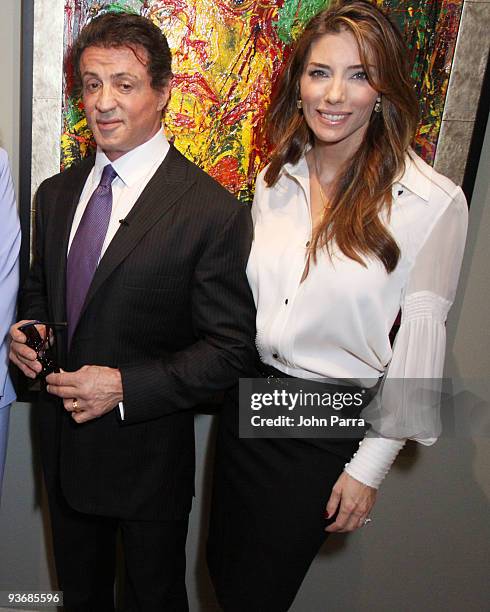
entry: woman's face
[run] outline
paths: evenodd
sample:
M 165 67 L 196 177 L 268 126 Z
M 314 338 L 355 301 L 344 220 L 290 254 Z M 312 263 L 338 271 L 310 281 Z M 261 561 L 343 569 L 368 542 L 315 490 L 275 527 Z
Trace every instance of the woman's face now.
M 378 95 L 368 82 L 366 73 L 361 63 L 358 47 L 355 38 L 348 30 L 338 33 L 326 34 L 312 44 L 305 68 L 300 80 L 300 92 L 304 117 L 318 144 L 335 144 L 342 148 L 343 153 L 349 155 L 355 152 L 363 140 Z M 375 71 L 376 67 L 370 65 L 370 71 Z

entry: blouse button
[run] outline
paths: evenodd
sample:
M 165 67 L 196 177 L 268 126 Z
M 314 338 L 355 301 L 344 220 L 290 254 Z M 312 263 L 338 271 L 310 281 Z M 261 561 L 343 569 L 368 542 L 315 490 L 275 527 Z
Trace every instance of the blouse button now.
M 277 353 L 273 353 L 273 355 L 272 355 L 274 359 L 277 359 L 278 358 L 278 354 Z
M 285 305 L 289 304 L 288 303 L 288 299 L 285 299 Z

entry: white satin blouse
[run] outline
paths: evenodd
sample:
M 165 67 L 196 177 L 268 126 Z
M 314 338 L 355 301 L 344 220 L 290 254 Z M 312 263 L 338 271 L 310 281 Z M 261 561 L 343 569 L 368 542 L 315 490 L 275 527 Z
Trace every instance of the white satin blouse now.
M 441 378 L 443 372 L 445 345 L 445 320 L 454 298 L 462 259 L 467 226 L 467 206 L 462 190 L 411 152 L 407 156 L 405 173 L 393 186 L 393 203 L 390 217 L 383 219 L 402 252 L 396 269 L 389 275 L 382 264 L 374 258 L 366 260 L 366 267 L 346 257 L 334 246 L 332 258 L 323 250 L 319 252 L 316 265 L 311 263 L 307 278 L 301 283 L 307 250 L 312 231 L 308 166 L 304 155 L 296 165 L 285 164 L 275 185 L 268 189 L 263 180 L 264 170 L 258 177 L 252 211 L 255 231 L 247 272 L 257 308 L 257 347 L 263 361 L 290 375 L 307 378 L 324 377 L 338 379 L 375 380 L 382 376 L 394 378 Z M 378 486 L 408 436 L 428 445 L 435 439 L 425 434 L 419 423 L 419 407 L 411 407 L 388 392 L 382 399 L 384 413 L 391 417 L 385 421 L 399 422 L 403 435 L 394 439 L 384 430 L 369 434 L 346 469 L 355 478 L 374 487 Z M 394 347 L 390 346 L 389 333 L 401 307 L 402 313 L 401 323 Z

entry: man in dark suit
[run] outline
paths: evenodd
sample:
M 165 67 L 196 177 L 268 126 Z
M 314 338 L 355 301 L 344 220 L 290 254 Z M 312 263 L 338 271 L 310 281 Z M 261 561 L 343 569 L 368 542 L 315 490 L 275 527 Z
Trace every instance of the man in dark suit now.
M 187 610 L 184 549 L 194 481 L 193 407 L 211 395 L 236 385 L 239 376 L 248 374 L 254 357 L 254 308 L 245 273 L 252 232 L 249 211 L 166 141 L 160 120 L 168 100 L 171 60 L 167 42 L 157 27 L 141 16 L 108 13 L 92 21 L 82 32 L 73 50 L 74 72 L 82 92 L 87 118 L 98 146 L 96 156 L 47 180 L 38 188 L 36 239 L 34 265 L 21 297 L 22 320 L 11 328 L 11 359 L 28 377 L 35 378 L 42 368 L 18 327 L 26 321 L 37 320 L 40 334 L 46 334 L 42 321 L 68 321 L 67 334 L 56 332 L 55 341 L 61 373 L 50 374 L 38 411 L 44 472 L 49 498 L 57 571 L 67 610 L 112 611 L 116 533 L 122 533 L 126 573 L 124 610 Z

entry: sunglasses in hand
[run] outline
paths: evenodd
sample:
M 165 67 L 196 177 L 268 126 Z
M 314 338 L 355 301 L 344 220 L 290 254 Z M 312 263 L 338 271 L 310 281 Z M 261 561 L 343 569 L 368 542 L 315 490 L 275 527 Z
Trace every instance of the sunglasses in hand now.
M 35 321 L 24 324 L 18 328 L 26 337 L 26 345 L 36 351 L 37 359 L 42 366 L 42 370 L 38 376 L 43 379 L 51 373 L 60 371 L 52 352 L 52 348 L 54 336 L 54 328 L 59 327 L 66 327 L 67 323 L 46 322 L 38 321 Z M 43 340 L 35 325 L 41 325 L 45 326 L 46 336 Z

